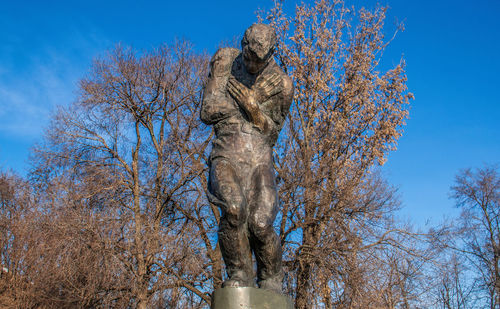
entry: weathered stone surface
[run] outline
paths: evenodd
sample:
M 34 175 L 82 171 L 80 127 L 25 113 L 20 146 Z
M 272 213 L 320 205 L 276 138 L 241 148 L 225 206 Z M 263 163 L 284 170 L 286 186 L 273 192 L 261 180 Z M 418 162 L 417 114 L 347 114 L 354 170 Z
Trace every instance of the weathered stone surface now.
M 222 288 L 215 291 L 212 297 L 212 304 L 211 309 L 293 309 L 293 302 L 287 297 L 268 290 L 249 287 L 240 287 L 236 288 L 232 287 Z

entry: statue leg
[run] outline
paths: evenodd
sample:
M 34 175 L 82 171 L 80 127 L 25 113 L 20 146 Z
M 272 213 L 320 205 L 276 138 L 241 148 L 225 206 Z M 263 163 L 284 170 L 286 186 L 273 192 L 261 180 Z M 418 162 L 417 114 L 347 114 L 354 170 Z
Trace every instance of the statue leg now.
M 248 216 L 246 200 L 241 187 L 241 183 L 231 163 L 224 159 L 219 158 L 211 162 L 209 185 L 209 193 L 213 196 L 210 198 L 213 202 L 215 196 L 216 203 L 222 211 L 218 236 L 222 254 L 226 267 L 229 279 L 223 283 L 223 287 L 232 286 L 254 286 L 252 258 L 247 229 L 247 223 L 246 221 Z
M 277 214 L 278 208 L 277 204 L 278 200 L 277 196 L 274 172 L 270 166 L 266 165 L 260 165 L 254 172 L 252 176 L 252 183 L 250 195 L 248 224 L 251 236 L 251 245 L 256 257 L 258 274 L 258 281 L 259 287 L 272 290 L 282 293 L 282 253 L 280 241 L 274 229 L 273 224 Z

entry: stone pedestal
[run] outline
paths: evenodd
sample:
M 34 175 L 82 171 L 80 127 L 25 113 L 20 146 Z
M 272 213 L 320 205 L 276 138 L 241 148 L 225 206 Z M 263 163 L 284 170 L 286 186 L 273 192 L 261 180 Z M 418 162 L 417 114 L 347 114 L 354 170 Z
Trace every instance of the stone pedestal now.
M 293 309 L 292 301 L 287 297 L 268 290 L 260 289 L 249 287 L 227 287 L 218 289 L 213 293 L 211 309 Z

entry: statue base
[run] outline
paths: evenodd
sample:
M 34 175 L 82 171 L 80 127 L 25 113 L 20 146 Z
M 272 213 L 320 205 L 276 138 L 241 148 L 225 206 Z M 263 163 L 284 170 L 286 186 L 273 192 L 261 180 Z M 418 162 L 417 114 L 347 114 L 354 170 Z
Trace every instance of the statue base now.
M 213 293 L 211 309 L 293 309 L 293 303 L 288 297 L 268 290 L 249 287 L 227 287 L 218 289 Z

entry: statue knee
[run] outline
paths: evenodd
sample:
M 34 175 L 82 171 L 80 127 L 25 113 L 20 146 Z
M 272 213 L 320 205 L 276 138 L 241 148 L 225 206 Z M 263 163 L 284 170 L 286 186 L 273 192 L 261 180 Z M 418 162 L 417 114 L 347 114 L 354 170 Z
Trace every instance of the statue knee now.
M 248 221 L 249 228 L 252 234 L 258 239 L 263 240 L 275 234 L 273 226 L 273 223 L 277 213 L 277 198 L 275 189 L 271 186 L 261 186 L 255 193 L 253 203 L 251 207 L 252 211 Z
M 235 227 L 242 226 L 244 223 L 246 215 L 246 211 L 245 202 L 242 197 L 235 197 L 229 201 L 227 201 L 225 206 L 223 210 L 223 217 L 222 219 L 226 221 L 230 226 Z
M 259 213 L 255 213 L 249 217 L 248 223 L 249 229 L 253 236 L 259 240 L 262 240 L 269 236 L 272 233 L 274 233 L 273 228 L 273 221 L 271 216 L 265 214 Z

